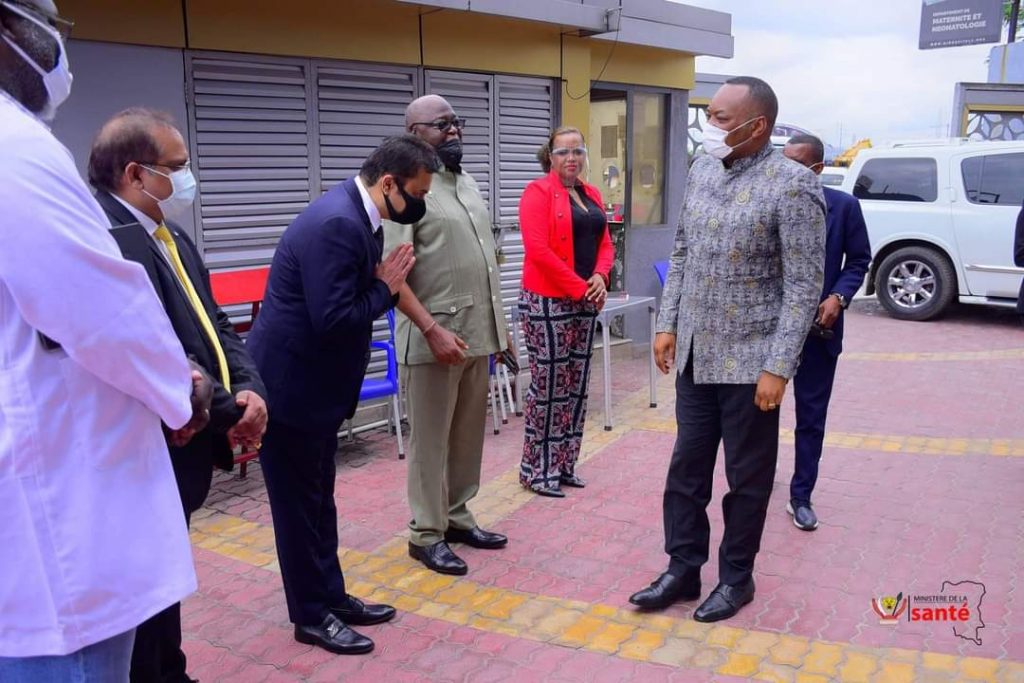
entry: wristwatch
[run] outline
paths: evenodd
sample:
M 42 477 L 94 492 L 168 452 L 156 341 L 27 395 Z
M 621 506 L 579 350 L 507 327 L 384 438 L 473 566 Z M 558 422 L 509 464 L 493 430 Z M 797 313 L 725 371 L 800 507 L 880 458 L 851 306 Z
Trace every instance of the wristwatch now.
M 831 292 L 830 296 L 836 297 L 842 308 L 845 309 L 848 307 L 849 303 L 845 296 L 840 293 L 836 292 Z

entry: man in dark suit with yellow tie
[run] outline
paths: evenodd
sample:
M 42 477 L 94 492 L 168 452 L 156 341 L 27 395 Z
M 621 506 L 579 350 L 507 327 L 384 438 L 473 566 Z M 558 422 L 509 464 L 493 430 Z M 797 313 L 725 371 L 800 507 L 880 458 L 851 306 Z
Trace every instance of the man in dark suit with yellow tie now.
M 89 160 L 89 181 L 97 190 L 96 197 L 113 225 L 111 232 L 125 258 L 143 265 L 184 349 L 215 381 L 210 424 L 183 447 L 171 446 L 170 453 L 186 520 L 202 505 L 210 489 L 214 466 L 230 470 L 233 464 L 232 448 L 238 444 L 258 449 L 267 424 L 266 391 L 253 362 L 226 315 L 215 305 L 210 288 L 209 276 L 192 241 L 168 220 L 191 207 L 196 185 L 190 169 L 187 146 L 168 115 L 150 110 L 130 109 L 117 114 L 103 126 L 94 143 Z M 145 621 L 137 630 L 131 665 L 131 681 L 190 681 L 181 644 L 180 603 Z

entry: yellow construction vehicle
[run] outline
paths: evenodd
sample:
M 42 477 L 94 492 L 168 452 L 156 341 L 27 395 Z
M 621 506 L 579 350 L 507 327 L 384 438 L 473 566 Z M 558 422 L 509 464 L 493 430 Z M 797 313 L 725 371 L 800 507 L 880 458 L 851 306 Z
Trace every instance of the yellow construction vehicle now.
M 857 142 L 835 158 L 832 163 L 833 166 L 844 167 L 849 167 L 852 163 L 858 152 L 864 149 L 872 148 L 872 144 L 870 139 L 866 138 Z

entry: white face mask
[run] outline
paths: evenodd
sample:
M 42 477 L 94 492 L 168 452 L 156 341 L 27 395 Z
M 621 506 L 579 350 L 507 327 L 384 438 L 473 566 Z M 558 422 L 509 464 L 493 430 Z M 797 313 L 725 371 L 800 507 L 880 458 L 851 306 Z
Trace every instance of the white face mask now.
M 9 46 L 41 76 L 47 95 L 47 101 L 42 110 L 37 112 L 37 116 L 44 121 L 48 122 L 52 121 L 58 108 L 70 95 L 73 77 L 70 71 L 66 48 L 58 31 L 15 5 L 5 3 L 4 7 L 41 27 L 56 41 L 59 51 L 57 61 L 53 70 L 47 72 L 18 45 L 6 36 L 2 36 Z
M 174 218 L 180 216 L 193 204 L 196 192 L 196 181 L 190 169 L 186 167 L 169 174 L 164 173 L 143 165 L 145 169 L 153 173 L 169 178 L 172 185 L 172 192 L 166 199 L 159 199 L 143 188 L 142 192 L 156 201 L 162 213 L 165 218 Z
M 734 131 L 739 129 L 756 120 L 761 116 L 750 119 L 729 131 L 719 128 L 710 123 L 706 124 L 703 131 L 703 138 L 702 147 L 706 153 L 720 160 L 724 160 L 738 148 L 750 140 L 752 136 L 741 142 L 735 145 L 731 146 L 725 143 L 725 138 Z

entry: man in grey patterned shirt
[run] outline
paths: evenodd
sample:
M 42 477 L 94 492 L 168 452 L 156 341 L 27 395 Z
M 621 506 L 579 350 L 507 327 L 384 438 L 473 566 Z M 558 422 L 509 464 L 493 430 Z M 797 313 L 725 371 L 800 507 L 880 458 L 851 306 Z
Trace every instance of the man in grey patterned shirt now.
M 706 508 L 711 498 L 714 468 L 719 442 L 724 442 L 726 475 L 729 489 L 722 502 L 725 528 L 719 551 L 719 584 L 693 615 L 704 623 L 729 618 L 754 598 L 753 563 L 759 547 L 775 473 L 778 443 L 779 407 L 817 309 L 822 284 L 825 236 L 825 205 L 817 176 L 773 149 L 769 141 L 779 105 L 772 89 L 758 78 L 740 77 L 727 80 L 710 102 L 703 154 L 691 166 L 654 341 L 656 361 L 664 374 L 676 362 L 676 403 L 677 437 L 669 469 L 663 503 L 668 570 L 629 601 L 644 609 L 659 609 L 701 596 L 700 569 L 708 559 L 710 531 Z

